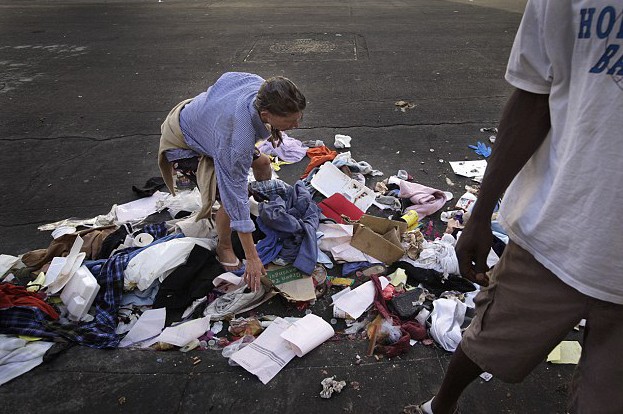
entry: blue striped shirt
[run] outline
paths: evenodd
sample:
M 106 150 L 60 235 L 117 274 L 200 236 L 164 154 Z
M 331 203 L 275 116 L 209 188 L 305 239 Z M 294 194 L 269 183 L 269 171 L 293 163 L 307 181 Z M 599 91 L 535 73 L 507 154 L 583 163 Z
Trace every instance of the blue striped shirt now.
M 256 229 L 250 217 L 248 194 L 248 171 L 251 166 L 256 141 L 270 137 L 270 132 L 263 122 L 254 106 L 256 95 L 264 79 L 254 74 L 233 72 L 222 75 L 207 91 L 200 94 L 184 107 L 180 115 L 180 126 L 188 146 L 199 154 L 208 156 L 214 160 L 218 188 L 221 201 L 231 220 L 231 228 L 236 231 L 251 232 Z

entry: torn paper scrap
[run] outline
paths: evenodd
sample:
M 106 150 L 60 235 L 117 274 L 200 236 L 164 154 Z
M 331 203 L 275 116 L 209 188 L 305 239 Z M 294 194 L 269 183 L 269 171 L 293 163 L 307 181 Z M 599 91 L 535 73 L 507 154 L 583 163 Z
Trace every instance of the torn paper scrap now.
M 372 281 L 368 281 L 355 289 L 340 297 L 335 302 L 335 306 L 355 319 L 359 318 L 373 302 L 375 297 L 376 291 Z M 389 280 L 384 277 L 380 277 L 379 280 L 383 289 L 389 284 Z
M 119 347 L 139 346 L 143 348 L 151 346 L 154 343 L 158 341 L 158 337 L 164 328 L 166 316 L 166 308 L 148 310 L 143 313 L 135 324 L 120 342 Z
M 547 361 L 556 364 L 578 364 L 580 359 L 582 350 L 581 346 L 578 341 L 563 341 L 553 349 L 547 357 Z
M 452 168 L 454 173 L 458 175 L 476 179 L 480 181 L 485 172 L 487 164 L 487 160 L 478 160 L 476 161 L 455 161 L 449 162 Z
M 302 357 L 315 348 L 333 336 L 335 333 L 331 325 L 318 316 L 313 314 L 309 314 L 293 323 L 286 331 L 281 334 L 282 338 L 291 343 L 293 350 L 298 357 Z
M 209 330 L 210 322 L 210 314 L 202 318 L 192 320 L 173 327 L 169 327 L 164 330 L 157 339 L 158 342 L 162 342 L 181 347 L 187 344 L 193 340 L 201 336 Z

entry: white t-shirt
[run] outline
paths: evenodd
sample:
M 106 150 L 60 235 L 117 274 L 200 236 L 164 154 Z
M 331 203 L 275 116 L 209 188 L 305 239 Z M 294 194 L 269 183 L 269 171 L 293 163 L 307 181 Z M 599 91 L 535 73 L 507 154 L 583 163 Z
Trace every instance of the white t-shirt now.
M 511 53 L 506 75 L 507 81 L 517 88 L 539 94 L 549 94 L 552 128 L 543 144 L 515 178 L 506 193 L 500 211 L 500 218 L 510 237 L 566 283 L 589 296 L 623 305 L 623 8 L 623 0 L 529 0 Z

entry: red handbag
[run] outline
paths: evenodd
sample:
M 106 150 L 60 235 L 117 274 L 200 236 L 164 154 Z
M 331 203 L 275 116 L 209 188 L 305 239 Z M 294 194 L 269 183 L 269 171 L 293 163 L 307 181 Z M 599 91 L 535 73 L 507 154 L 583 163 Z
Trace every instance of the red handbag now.
M 365 213 L 354 204 L 348 200 L 341 193 L 336 193 L 317 204 L 326 217 L 334 220 L 339 224 L 344 224 L 342 217 L 343 215 L 354 221 L 359 220 L 362 216 Z

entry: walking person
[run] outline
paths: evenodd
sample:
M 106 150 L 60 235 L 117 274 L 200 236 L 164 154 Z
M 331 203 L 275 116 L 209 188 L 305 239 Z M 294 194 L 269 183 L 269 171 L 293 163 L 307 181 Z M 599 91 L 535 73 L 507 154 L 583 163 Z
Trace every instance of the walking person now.
M 505 382 L 521 382 L 573 328 L 582 318 L 586 320 L 581 358 L 570 389 L 569 412 L 611 414 L 623 412 L 623 362 L 617 357 L 623 348 L 623 234 L 619 221 L 623 211 L 623 198 L 618 188 L 623 179 L 623 0 L 529 0 L 510 55 L 506 78 L 516 89 L 505 107 L 494 149 L 483 180 L 479 197 L 456 248 L 461 275 L 484 286 L 476 299 L 476 315 L 452 358 L 438 394 L 419 408 L 424 413 L 444 414 L 455 412 L 460 395 L 479 374 L 486 370 Z M 498 199 L 505 192 L 498 219 L 509 234 L 510 242 L 498 264 L 488 276 L 486 260 L 491 244 L 491 215 Z

